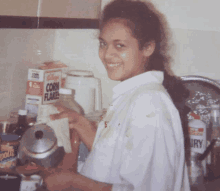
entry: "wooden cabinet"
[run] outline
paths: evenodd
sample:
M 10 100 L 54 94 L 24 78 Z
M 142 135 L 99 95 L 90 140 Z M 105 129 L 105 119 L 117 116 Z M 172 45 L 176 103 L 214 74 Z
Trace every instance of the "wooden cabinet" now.
M 37 16 L 38 4 L 38 0 L 0 0 L 0 15 L 5 16 L 22 16 L 35 17 Z
M 53 0 L 43 0 L 41 1 L 40 10 L 40 17 L 47 17 L 66 18 L 76 18 L 93 19 L 97 19 L 99 16 L 101 8 L 101 0 Z
M 98 28 L 98 20 L 101 9 L 101 0 L 0 0 L 0 28 L 90 28 L 94 29 Z
M 38 15 L 37 14 L 39 10 L 39 16 L 42 17 L 68 18 L 82 18 L 97 19 L 99 15 L 101 8 L 101 0 L 0 0 L 0 15 L 5 16 L 22 16 L 37 17 Z

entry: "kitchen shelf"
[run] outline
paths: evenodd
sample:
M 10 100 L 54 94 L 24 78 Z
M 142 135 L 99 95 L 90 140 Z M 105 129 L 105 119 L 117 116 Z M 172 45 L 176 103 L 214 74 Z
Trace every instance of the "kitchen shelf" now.
M 0 28 L 20 28 L 28 29 L 26 28 L 33 29 L 82 29 L 98 29 L 99 27 L 99 23 L 98 19 L 94 19 L 74 18 L 59 18 L 39 17 L 41 18 L 35 17 L 29 17 L 11 16 L 0 16 Z

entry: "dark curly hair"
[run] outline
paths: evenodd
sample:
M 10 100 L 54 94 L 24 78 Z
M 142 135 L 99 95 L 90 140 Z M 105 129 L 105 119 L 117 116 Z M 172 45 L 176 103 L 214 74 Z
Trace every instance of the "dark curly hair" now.
M 171 47 L 169 41 L 171 36 L 169 32 L 168 25 L 163 15 L 155 9 L 155 7 L 150 3 L 145 3 L 140 1 L 124 0 L 115 0 L 110 3 L 104 8 L 103 13 L 100 20 L 100 32 L 107 22 L 113 19 L 123 19 L 126 26 L 130 28 L 133 36 L 137 39 L 139 44 L 139 48 L 142 49 L 147 46 L 149 42 L 154 41 L 156 46 L 154 51 L 147 62 L 145 67 L 147 71 L 155 70 L 164 72 L 164 79 L 163 84 L 170 96 L 172 100 L 179 112 L 182 123 L 183 130 L 185 139 L 185 145 L 186 155 L 188 156 L 189 151 L 188 132 L 188 123 L 187 114 L 190 110 L 185 104 L 187 99 L 189 95 L 189 91 L 185 88 L 180 78 L 172 74 L 172 72 L 170 69 L 171 58 L 169 55 L 169 51 Z

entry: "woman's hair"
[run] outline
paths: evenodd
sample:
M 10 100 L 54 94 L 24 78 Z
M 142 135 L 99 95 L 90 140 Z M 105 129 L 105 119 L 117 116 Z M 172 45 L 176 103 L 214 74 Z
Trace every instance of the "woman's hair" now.
M 171 74 L 170 66 L 171 58 L 169 55 L 170 46 L 169 42 L 170 38 L 170 34 L 168 29 L 168 25 L 165 20 L 163 15 L 156 10 L 152 4 L 139 1 L 125 0 L 114 0 L 105 7 L 100 21 L 100 32 L 105 25 L 109 21 L 113 19 L 123 19 L 126 26 L 130 28 L 133 36 L 137 39 L 139 44 L 139 48 L 142 49 L 147 46 L 149 42 L 154 41 L 156 46 L 154 51 L 148 60 L 146 64 L 146 71 L 156 70 L 157 71 L 164 71 L 164 80 L 163 84 L 173 101 L 180 114 L 181 119 L 185 138 L 189 137 L 188 136 L 188 126 L 187 113 L 190 111 L 188 107 L 185 106 L 186 100 L 189 96 L 189 92 L 184 86 L 181 79 Z M 189 142 L 185 141 L 185 148 L 188 148 L 188 143 Z

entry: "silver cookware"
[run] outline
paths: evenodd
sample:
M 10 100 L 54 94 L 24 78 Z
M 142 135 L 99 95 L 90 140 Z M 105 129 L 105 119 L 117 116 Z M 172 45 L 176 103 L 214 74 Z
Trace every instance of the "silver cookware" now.
M 57 143 L 57 139 L 54 131 L 52 128 L 45 124 L 37 124 L 27 130 L 24 134 L 20 142 L 20 145 L 18 151 L 18 157 L 20 160 L 21 164 L 24 164 L 28 162 L 33 162 L 39 165 L 43 166 L 47 168 L 50 167 L 54 167 L 58 165 L 62 160 L 64 155 L 65 155 L 65 152 L 63 147 L 58 147 Z

